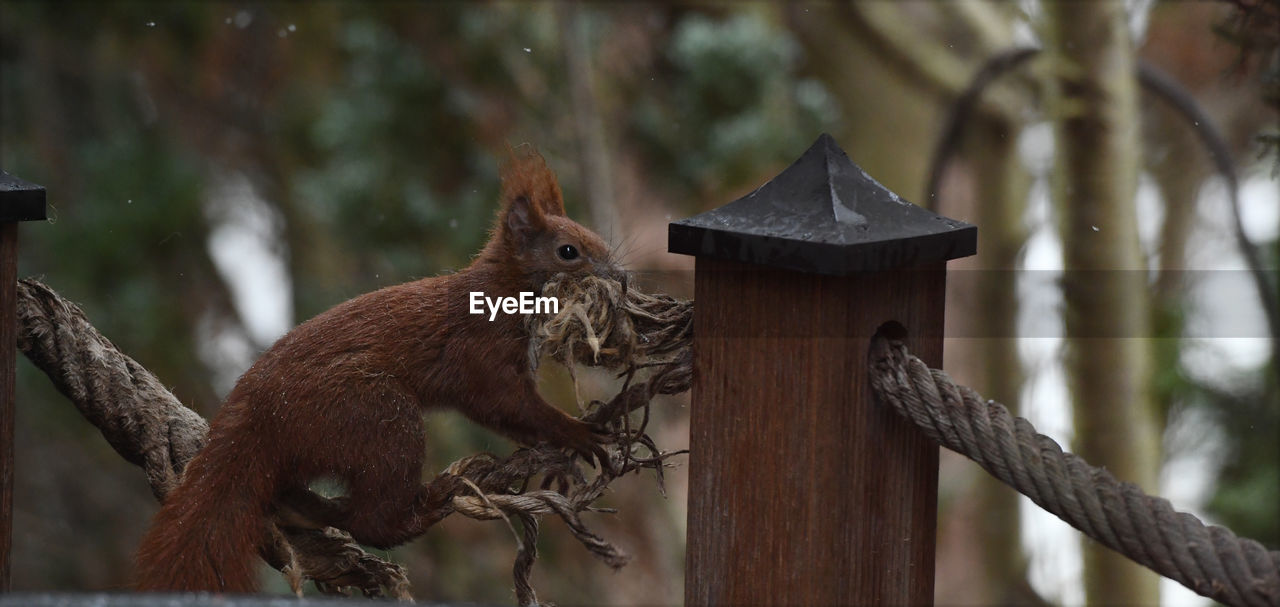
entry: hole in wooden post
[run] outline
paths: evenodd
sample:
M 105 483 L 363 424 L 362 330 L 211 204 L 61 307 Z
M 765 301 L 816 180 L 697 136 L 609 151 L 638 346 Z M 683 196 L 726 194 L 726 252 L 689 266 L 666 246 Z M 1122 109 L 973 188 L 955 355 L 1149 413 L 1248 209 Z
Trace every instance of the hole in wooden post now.
M 892 341 L 905 341 L 908 336 L 908 331 L 905 326 L 897 321 L 889 321 L 880 325 L 877 330 L 872 340 L 873 344 L 880 339 L 886 339 Z

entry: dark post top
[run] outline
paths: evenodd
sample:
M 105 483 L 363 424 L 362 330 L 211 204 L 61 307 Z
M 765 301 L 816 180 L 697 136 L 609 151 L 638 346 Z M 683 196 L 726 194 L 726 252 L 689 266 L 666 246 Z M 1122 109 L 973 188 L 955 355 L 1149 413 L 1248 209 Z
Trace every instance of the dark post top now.
M 46 219 L 46 195 L 44 187 L 24 181 L 0 169 L 0 222 L 11 222 L 41 220 Z
M 779 175 L 746 196 L 710 211 L 669 224 L 669 252 L 839 276 L 858 272 L 888 270 L 945 261 L 976 254 L 977 228 L 971 224 L 943 217 L 911 203 L 884 187 L 851 161 L 830 135 L 823 133 L 801 157 Z

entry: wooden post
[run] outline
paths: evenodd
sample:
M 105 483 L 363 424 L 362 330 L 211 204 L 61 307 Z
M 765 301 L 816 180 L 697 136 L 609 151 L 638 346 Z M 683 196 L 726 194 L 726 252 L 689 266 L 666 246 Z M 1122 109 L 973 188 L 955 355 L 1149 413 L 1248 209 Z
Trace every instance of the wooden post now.
M 12 514 L 14 463 L 14 415 L 16 336 L 17 222 L 45 219 L 45 192 L 44 188 L 13 177 L 0 170 L 0 592 L 10 589 L 10 551 L 12 543 Z
M 802 605 L 880 604 L 884 606 L 933 603 L 938 447 L 874 398 L 866 376 L 870 339 L 882 325 L 894 320 L 907 330 L 910 349 L 932 366 L 941 366 L 945 261 L 976 253 L 976 227 L 932 214 L 897 197 L 852 163 L 830 136 L 824 134 L 797 162 L 750 195 L 719 208 L 669 225 L 669 250 L 696 256 L 695 367 L 691 412 L 689 508 L 685 598 L 688 605 L 753 604 Z

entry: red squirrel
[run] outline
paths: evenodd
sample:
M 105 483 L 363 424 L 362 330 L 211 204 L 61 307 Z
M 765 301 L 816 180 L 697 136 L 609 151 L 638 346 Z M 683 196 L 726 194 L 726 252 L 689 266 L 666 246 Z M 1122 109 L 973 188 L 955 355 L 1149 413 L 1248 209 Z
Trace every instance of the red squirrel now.
M 211 422 L 207 444 L 187 465 L 181 483 L 165 500 L 137 550 L 137 590 L 255 592 L 257 560 L 273 500 L 286 493 L 299 494 L 316 478 L 337 478 L 348 490 L 330 525 L 350 532 L 358 542 L 384 549 L 422 534 L 434 521 L 425 516 L 450 498 L 421 481 L 425 446 L 423 412 L 435 408 L 452 408 L 481 425 L 526 445 L 545 441 L 605 463 L 601 434 L 546 402 L 537 392 L 528 352 L 529 337 L 519 314 L 470 314 L 469 293 L 477 290 L 489 297 L 517 297 L 522 290 L 538 293 L 549 277 L 558 273 L 594 274 L 626 281 L 601 237 L 567 218 L 556 178 L 537 153 L 513 154 L 502 171 L 502 205 L 489 241 L 467 267 L 455 273 L 392 286 L 351 299 L 303 323 L 278 340 L 241 377 Z

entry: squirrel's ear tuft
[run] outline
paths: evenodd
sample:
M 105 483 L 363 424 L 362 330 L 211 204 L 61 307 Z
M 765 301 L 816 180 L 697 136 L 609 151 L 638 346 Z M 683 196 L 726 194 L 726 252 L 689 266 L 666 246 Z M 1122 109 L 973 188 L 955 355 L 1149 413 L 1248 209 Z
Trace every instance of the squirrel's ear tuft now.
M 565 212 L 561 191 L 554 173 L 548 168 L 544 159 L 531 145 L 524 144 L 508 149 L 508 158 L 501 170 L 503 208 L 511 208 L 520 197 L 525 198 L 533 212 L 538 215 L 552 215 L 565 216 Z
M 499 230 L 509 241 L 513 245 L 519 247 L 529 243 L 537 233 L 546 229 L 545 217 L 538 208 L 531 202 L 530 198 L 524 195 L 516 195 L 513 199 L 509 199 L 501 212 Z

